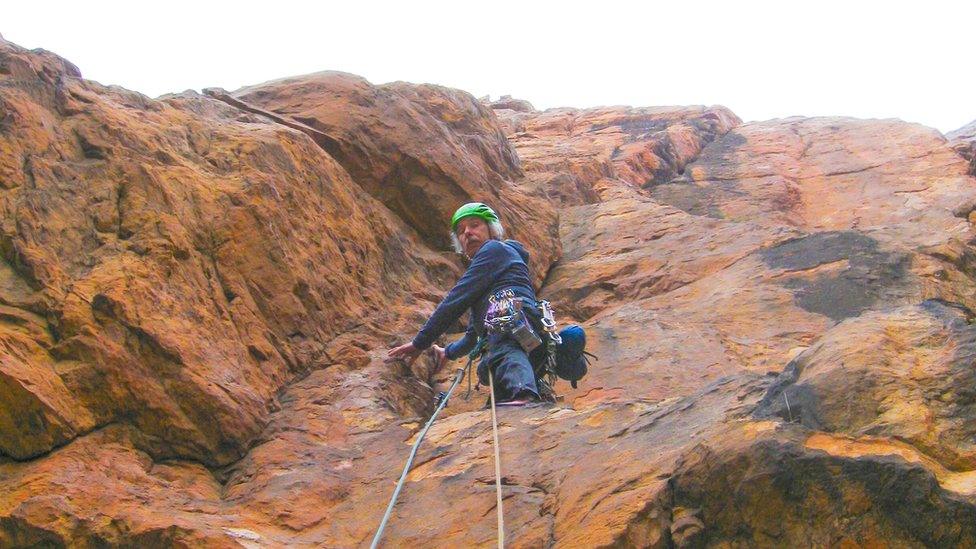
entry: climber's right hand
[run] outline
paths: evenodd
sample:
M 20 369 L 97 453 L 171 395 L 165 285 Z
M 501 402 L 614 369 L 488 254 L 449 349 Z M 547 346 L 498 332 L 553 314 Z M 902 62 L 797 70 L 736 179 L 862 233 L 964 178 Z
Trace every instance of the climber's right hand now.
M 411 366 L 421 353 L 422 351 L 417 349 L 411 342 L 389 350 L 387 358 L 383 361 L 386 363 L 391 363 L 400 360 L 404 361 L 407 366 Z
M 436 368 L 439 369 L 447 362 L 446 352 L 444 348 L 440 346 L 435 344 L 430 347 L 430 351 L 434 359 Z

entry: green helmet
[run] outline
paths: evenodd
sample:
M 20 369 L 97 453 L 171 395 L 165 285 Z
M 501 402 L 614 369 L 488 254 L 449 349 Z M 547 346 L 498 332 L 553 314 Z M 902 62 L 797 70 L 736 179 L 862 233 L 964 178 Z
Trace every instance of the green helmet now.
M 483 219 L 488 223 L 499 222 L 498 216 L 490 207 L 483 203 L 477 202 L 472 202 L 461 206 L 453 215 L 451 223 L 451 231 L 454 232 L 461 219 L 468 217 L 475 216 Z

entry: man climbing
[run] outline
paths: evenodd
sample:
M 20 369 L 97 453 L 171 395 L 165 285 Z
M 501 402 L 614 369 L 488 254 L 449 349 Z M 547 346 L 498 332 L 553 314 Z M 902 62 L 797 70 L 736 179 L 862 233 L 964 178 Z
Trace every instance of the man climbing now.
M 540 398 L 532 363 L 540 364 L 546 355 L 544 347 L 526 317 L 538 326 L 538 312 L 528 264 L 528 254 L 518 241 L 504 239 L 504 230 L 495 212 L 484 203 L 468 203 L 458 209 L 452 217 L 451 234 L 455 249 L 469 258 L 471 263 L 461 278 L 441 302 L 412 341 L 388 351 L 387 363 L 400 358 L 411 365 L 421 353 L 430 347 L 439 367 L 447 359 L 454 360 L 470 352 L 481 339 L 486 343 L 488 355 L 478 366 L 478 376 L 481 383 L 487 385 L 489 369 L 494 377 L 495 397 L 502 403 L 516 406 Z M 431 344 L 466 312 L 470 310 L 469 326 L 463 337 L 444 348 Z M 516 315 L 524 310 L 524 316 Z

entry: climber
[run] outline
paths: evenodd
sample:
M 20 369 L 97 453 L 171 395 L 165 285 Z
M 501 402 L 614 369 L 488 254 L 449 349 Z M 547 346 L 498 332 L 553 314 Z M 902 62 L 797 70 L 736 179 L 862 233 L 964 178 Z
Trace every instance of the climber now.
M 472 261 L 461 278 L 441 302 L 411 342 L 389 350 L 386 362 L 402 359 L 409 365 L 426 349 L 430 349 L 439 368 L 445 361 L 462 357 L 483 341 L 487 347 L 487 357 L 478 365 L 478 377 L 481 384 L 488 385 L 489 368 L 495 380 L 495 396 L 500 404 L 515 406 L 538 400 L 540 394 L 532 364 L 541 364 L 545 358 L 545 348 L 538 335 L 539 317 L 528 263 L 528 253 L 518 241 L 504 239 L 504 231 L 496 213 L 484 203 L 469 203 L 460 207 L 451 218 L 451 235 L 455 250 L 467 256 Z M 432 343 L 458 320 L 465 310 L 470 310 L 470 320 L 465 336 L 443 348 Z

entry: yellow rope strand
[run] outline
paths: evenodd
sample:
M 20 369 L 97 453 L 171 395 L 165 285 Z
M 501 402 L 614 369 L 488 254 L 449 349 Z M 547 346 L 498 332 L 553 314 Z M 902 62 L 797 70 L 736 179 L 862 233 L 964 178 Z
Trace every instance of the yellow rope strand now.
M 492 424 L 494 441 L 494 456 L 496 483 L 497 509 L 498 529 L 498 545 L 499 549 L 503 549 L 504 545 L 504 526 L 502 504 L 500 457 L 498 434 L 493 381 L 493 376 L 489 369 L 489 390 L 491 405 Z

